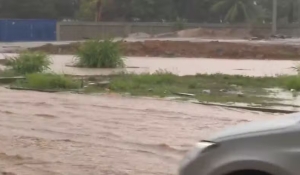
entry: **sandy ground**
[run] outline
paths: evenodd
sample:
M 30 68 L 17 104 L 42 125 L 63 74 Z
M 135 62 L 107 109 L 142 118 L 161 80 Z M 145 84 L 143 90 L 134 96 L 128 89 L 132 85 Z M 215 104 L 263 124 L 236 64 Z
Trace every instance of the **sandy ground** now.
M 200 140 L 225 127 L 248 121 L 268 119 L 273 117 L 268 114 L 204 106 L 182 102 L 166 101 L 152 99 L 130 98 L 115 96 L 94 96 L 71 94 L 55 94 L 14 91 L 0 88 L 0 171 L 21 175 L 108 175 L 133 175 L 137 174 L 148 175 L 157 175 L 176 174 L 179 161 L 183 155 L 196 141 Z

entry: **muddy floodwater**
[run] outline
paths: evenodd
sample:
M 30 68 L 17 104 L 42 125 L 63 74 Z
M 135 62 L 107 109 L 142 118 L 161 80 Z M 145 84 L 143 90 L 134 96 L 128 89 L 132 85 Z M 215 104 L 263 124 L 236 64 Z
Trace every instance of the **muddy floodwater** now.
M 51 57 L 53 63 L 51 66 L 52 71 L 57 73 L 61 73 L 77 75 L 106 75 L 120 72 L 125 71 L 137 73 L 143 73 L 147 72 L 152 73 L 158 70 L 163 70 L 171 72 L 175 74 L 182 75 L 194 75 L 200 73 L 206 73 L 210 74 L 219 73 L 234 75 L 261 76 L 273 76 L 287 74 L 297 74 L 291 67 L 298 65 L 300 62 L 298 61 L 280 60 L 239 60 L 221 59 L 189 58 L 170 58 L 148 57 L 127 57 L 125 61 L 128 68 L 126 69 L 99 69 L 77 68 L 65 66 L 71 64 L 75 61 L 75 57 L 70 55 L 55 55 Z M 10 57 L 12 54 L 4 54 L 0 55 L 0 59 L 4 59 L 5 55 Z
M 32 92 L 12 91 L 0 87 L 0 171 L 20 175 L 124 175 L 172 175 L 176 174 L 179 161 L 187 150 L 197 141 L 208 137 L 213 133 L 225 127 L 255 120 L 266 120 L 274 117 L 274 115 L 215 107 L 204 106 L 182 102 L 135 98 L 126 98 L 114 95 L 96 96 L 69 94 L 55 94 Z
M 202 139 L 206 139 L 212 134 L 226 127 L 255 120 L 267 120 L 277 116 L 271 114 L 197 105 L 186 102 L 167 101 L 145 98 L 122 97 L 115 95 L 99 96 L 71 94 L 55 94 L 32 92 L 12 91 L 0 87 L 0 171 L 17 175 L 130 175 L 175 175 L 181 158 L 194 143 Z M 298 62 L 290 61 L 202 59 L 171 58 L 141 58 L 131 57 L 126 59 L 127 67 L 139 67 L 137 68 L 128 68 L 127 71 L 137 73 L 148 72 L 152 73 L 158 70 L 166 70 L 181 75 L 193 75 L 199 73 L 215 73 L 236 74 L 254 76 L 274 76 L 278 74 L 295 74 L 291 68 Z M 80 69 L 65 66 L 72 63 L 73 56 L 52 56 L 53 64 L 51 68 L 53 72 L 60 73 L 82 75 L 109 74 L 124 70 L 98 69 Z
M 127 67 L 135 67 L 133 68 L 128 68 L 125 70 L 131 72 L 140 73 L 147 72 L 152 73 L 158 70 L 164 70 L 172 72 L 179 75 L 194 75 L 198 73 L 207 73 L 211 74 L 215 73 L 219 73 L 235 75 L 262 76 L 275 76 L 279 74 L 295 74 L 295 71 L 290 68 L 298 63 L 295 61 L 286 61 L 264 60 L 234 60 L 195 58 L 158 58 L 152 57 L 144 58 L 134 57 L 130 57 L 125 59 Z M 61 73 L 82 75 L 105 74 L 109 74 L 119 72 L 124 70 L 121 69 L 87 69 L 67 67 L 65 65 L 70 63 L 76 59 L 72 56 L 53 56 L 52 58 L 54 63 L 51 67 L 53 71 Z

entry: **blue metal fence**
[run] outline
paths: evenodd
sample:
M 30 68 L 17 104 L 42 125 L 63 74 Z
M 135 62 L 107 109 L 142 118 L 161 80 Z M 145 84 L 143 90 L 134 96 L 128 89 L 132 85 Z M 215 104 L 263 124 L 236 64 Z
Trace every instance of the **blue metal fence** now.
M 56 39 L 56 23 L 58 23 L 54 20 L 42 20 L 38 19 L 26 20 L 5 19 L 1 20 L 0 21 L 0 42 L 6 42 L 27 41 L 55 41 Z

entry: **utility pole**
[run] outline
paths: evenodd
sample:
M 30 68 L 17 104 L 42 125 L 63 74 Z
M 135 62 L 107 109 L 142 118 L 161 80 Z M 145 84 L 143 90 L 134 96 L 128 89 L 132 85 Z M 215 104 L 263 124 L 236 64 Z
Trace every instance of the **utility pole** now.
M 277 32 L 277 0 L 273 0 L 273 5 L 272 20 L 272 33 L 274 36 Z

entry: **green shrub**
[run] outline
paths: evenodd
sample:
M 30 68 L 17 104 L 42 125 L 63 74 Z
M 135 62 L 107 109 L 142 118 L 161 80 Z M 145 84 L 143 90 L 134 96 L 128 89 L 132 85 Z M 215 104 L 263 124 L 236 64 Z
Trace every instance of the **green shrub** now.
M 177 83 L 178 77 L 170 72 L 168 72 L 163 70 L 159 70 L 152 74 L 148 73 L 138 74 L 131 73 L 127 74 L 121 74 L 117 77 L 113 78 L 110 84 L 110 89 L 117 91 L 126 90 L 139 89 L 144 88 L 148 89 L 152 87 L 153 86 L 168 86 Z
M 173 30 L 176 31 L 184 30 L 186 27 L 186 20 L 182 18 L 177 17 L 176 20 L 173 25 Z
M 21 75 L 17 73 L 10 69 L 1 69 L 0 72 L 0 77 L 12 77 L 19 76 Z
M 57 74 L 47 74 L 39 73 L 36 73 L 32 74 L 27 74 L 26 77 L 26 81 L 18 82 L 17 85 L 20 86 L 28 88 L 37 89 L 76 89 L 80 88 L 81 83 L 78 81 L 73 80 L 72 78 Z
M 296 66 L 291 67 L 292 69 L 296 71 L 299 76 L 300 74 L 300 65 L 298 64 L 294 65 Z
M 112 68 L 123 67 L 124 65 L 124 60 L 123 62 L 120 46 L 120 42 L 115 42 L 112 40 L 106 40 L 102 41 L 96 40 L 91 40 L 82 44 L 77 53 L 78 62 L 78 66 L 82 67 L 95 68 Z
M 40 52 L 24 52 L 20 54 L 21 55 L 10 57 L 5 58 L 8 59 L 7 66 L 11 67 L 11 69 L 15 72 L 19 74 L 24 74 L 33 73 L 42 72 L 48 69 L 51 63 L 49 56 L 47 54 Z
M 170 72 L 163 70 L 158 70 L 151 74 L 147 73 L 135 75 L 134 73 L 133 76 L 133 80 L 138 83 L 143 84 L 172 84 L 176 82 L 176 80 L 177 76 Z
M 285 80 L 286 88 L 289 90 L 293 89 L 297 91 L 300 91 L 300 76 L 288 76 L 283 80 Z

